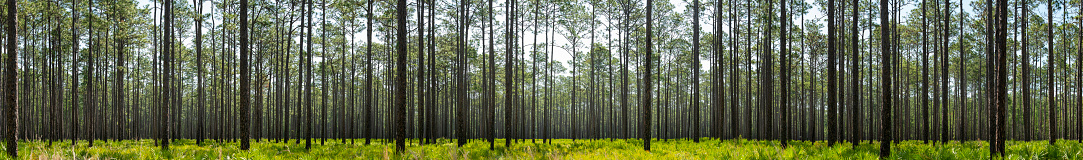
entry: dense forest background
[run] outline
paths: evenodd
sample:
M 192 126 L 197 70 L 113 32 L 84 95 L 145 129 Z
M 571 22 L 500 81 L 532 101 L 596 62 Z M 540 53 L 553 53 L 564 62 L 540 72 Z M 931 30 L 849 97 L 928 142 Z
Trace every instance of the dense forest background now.
M 163 147 L 172 139 L 227 141 L 245 140 L 281 142 L 308 140 L 354 142 L 388 141 L 400 134 L 413 143 L 427 144 L 447 139 L 490 141 L 497 137 L 511 139 L 507 144 L 565 139 L 655 138 L 659 140 L 712 138 L 725 139 L 862 141 L 879 139 L 889 133 L 894 140 L 965 141 L 994 139 L 999 128 L 1008 140 L 1083 139 L 1083 0 L 998 0 L 997 6 L 986 0 L 951 1 L 847 0 L 811 1 L 773 0 L 740 1 L 516 0 L 407 1 L 321 0 L 224 0 L 153 2 L 129 0 L 9 0 L 18 3 L 15 22 L 2 24 L 19 30 L 14 39 L 4 39 L 5 50 L 17 50 L 13 68 L 16 88 L 4 88 L 3 93 L 16 93 L 18 104 L 3 104 L 6 114 L 16 105 L 18 127 L 3 125 L 4 134 L 16 129 L 18 139 L 63 140 L 113 140 L 159 138 Z M 994 95 L 1006 98 L 998 110 Z

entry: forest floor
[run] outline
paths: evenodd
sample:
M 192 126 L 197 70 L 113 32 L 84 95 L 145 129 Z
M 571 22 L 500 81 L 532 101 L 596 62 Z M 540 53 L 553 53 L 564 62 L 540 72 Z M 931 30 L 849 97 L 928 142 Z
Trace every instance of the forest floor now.
M 113 142 L 97 141 L 94 147 L 87 149 L 85 141 L 79 141 L 78 147 L 72 147 L 70 141 L 56 142 L 50 148 L 46 142 L 36 141 L 20 144 L 20 159 L 272 159 L 276 160 L 311 159 L 617 159 L 621 160 L 632 159 L 829 159 L 833 160 L 852 159 L 878 159 L 879 143 L 863 143 L 855 148 L 847 143 L 837 144 L 833 147 L 827 146 L 825 142 L 791 142 L 789 148 L 782 148 L 777 141 L 726 140 L 705 140 L 697 143 L 687 140 L 652 141 L 652 151 L 644 152 L 640 140 L 576 140 L 565 139 L 555 140 L 552 144 L 530 143 L 516 143 L 510 148 L 504 148 L 503 139 L 498 139 L 494 150 L 490 151 L 487 142 L 479 140 L 473 141 L 460 148 L 451 140 L 441 140 L 441 143 L 419 146 L 415 143 L 408 145 L 407 153 L 402 155 L 393 154 L 394 146 L 381 140 L 373 141 L 373 145 L 363 145 L 363 139 L 351 144 L 328 140 L 326 145 L 319 145 L 319 140 L 315 139 L 311 150 L 304 150 L 304 143 L 270 143 L 266 140 L 253 144 L 250 151 L 240 151 L 237 143 L 217 143 L 208 140 L 203 146 L 194 145 L 195 140 L 178 140 L 171 145 L 169 151 L 163 151 L 154 145 L 153 140 L 147 140 Z M 989 159 L 988 144 L 982 141 L 950 142 L 942 145 L 924 144 L 920 141 L 905 141 L 893 146 L 891 159 Z M 1074 141 L 1064 140 L 1052 147 L 1046 141 L 1018 142 L 1008 142 L 1007 159 L 1083 159 L 1083 144 Z M 1 159 L 11 159 L 5 155 Z

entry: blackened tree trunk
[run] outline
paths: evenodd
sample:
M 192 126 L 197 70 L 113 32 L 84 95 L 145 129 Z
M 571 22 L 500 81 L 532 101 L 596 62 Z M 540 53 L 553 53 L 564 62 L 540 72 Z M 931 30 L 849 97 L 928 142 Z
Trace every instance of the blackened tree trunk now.
M 642 101 L 643 109 L 640 110 L 643 112 L 642 126 L 643 130 L 642 135 L 644 143 L 644 150 L 650 152 L 650 145 L 651 137 L 650 133 L 651 109 L 651 101 L 652 97 L 651 92 L 651 76 L 653 59 L 652 61 L 653 54 L 652 50 L 653 40 L 652 42 L 653 34 L 652 26 L 653 24 L 653 5 L 652 0 L 647 0 L 646 8 L 647 16 L 647 24 L 646 31 L 647 29 L 646 45 L 645 43 L 646 51 L 645 59 L 643 62 L 645 69 L 643 73 L 644 89 L 642 89 Z
M 922 61 L 922 92 L 921 96 L 922 104 L 922 124 L 923 128 L 922 131 L 923 136 L 924 144 L 928 144 L 929 140 L 930 131 L 929 116 L 929 98 L 928 94 L 929 90 L 928 55 L 927 35 L 926 6 L 926 0 L 922 0 L 921 5 L 922 37 L 922 55 L 921 53 Z
M 995 82 L 996 86 L 995 98 L 996 116 L 996 131 L 993 139 L 995 139 L 997 146 L 994 147 L 992 154 L 998 153 L 1002 156 L 1004 156 L 1006 117 L 1005 106 L 1006 98 L 1007 60 L 1006 40 L 1007 32 L 1007 21 L 1008 17 L 1007 12 L 1007 0 L 997 0 L 996 29 L 995 33 L 996 35 L 996 63 L 996 73 L 997 77 Z
M 881 112 L 881 127 L 880 152 L 879 154 L 881 158 L 887 158 L 890 154 L 892 138 L 891 126 L 892 118 L 891 114 L 892 104 L 892 98 L 893 94 L 891 81 L 893 68 L 892 63 L 892 56 L 891 45 L 893 40 L 890 38 L 880 38 L 886 41 L 881 43 L 881 61 L 882 65 L 881 74 L 881 97 L 882 101 Z M 889 13 L 887 0 L 880 0 L 880 20 L 882 28 L 880 30 L 880 37 L 889 37 L 892 33 L 885 27 L 889 24 L 888 17 Z
M 170 69 L 168 63 L 169 55 L 171 46 L 168 34 L 172 31 L 167 31 L 170 27 L 172 16 L 170 9 L 171 7 L 171 3 L 163 3 L 164 9 L 164 15 L 162 29 L 164 33 L 162 37 L 163 42 L 160 47 L 162 56 L 160 66 L 164 68 L 162 72 L 163 77 L 159 78 L 159 91 L 158 99 L 159 127 L 158 140 L 162 150 L 169 150 L 169 145 L 168 134 L 170 129 L 169 124 L 169 116 L 168 111 L 169 105 L 167 96 L 164 95 L 169 89 L 169 85 L 167 85 L 168 79 L 168 72 Z M 88 83 L 87 89 L 92 88 L 92 83 Z M 84 118 L 84 123 L 89 122 L 89 118 Z M 90 108 L 88 105 L 83 108 Z M 89 78 L 87 82 L 91 81 Z M 90 70 L 86 71 L 90 73 Z M 88 99 L 91 97 L 85 97 Z
M 991 73 L 986 76 L 986 83 L 994 87 L 987 89 L 986 100 L 990 106 L 986 108 L 989 114 L 995 114 L 990 118 L 988 118 L 988 128 L 992 128 L 986 132 L 990 137 L 988 140 L 990 144 L 990 150 L 992 156 L 1001 151 L 998 150 L 999 142 L 995 139 L 998 136 L 996 131 L 1001 127 L 998 122 L 999 119 L 1005 117 L 1000 117 L 997 111 L 997 106 L 991 106 L 998 104 L 996 97 L 1000 94 L 995 90 L 995 86 L 999 84 L 999 82 L 990 78 L 991 77 L 999 78 L 1001 73 L 998 67 L 988 66 L 985 71 Z M 989 44 L 995 44 L 993 45 L 987 45 L 985 49 L 986 56 L 991 57 L 1000 58 L 998 52 L 993 51 L 996 42 L 994 39 L 996 34 L 1002 34 L 1000 33 L 994 33 L 993 25 L 994 26 L 1000 27 L 991 23 L 986 23 L 985 42 Z M 986 3 L 983 12 L 983 17 L 985 21 L 999 23 L 999 15 L 994 15 L 993 0 L 985 0 Z M 985 63 L 990 64 L 999 65 L 998 61 L 994 59 L 988 59 Z
M 95 54 L 97 45 L 95 43 L 93 25 L 96 23 L 93 18 L 88 18 L 87 24 L 88 36 L 88 51 L 85 55 L 87 60 L 86 71 L 83 75 L 86 80 L 87 78 L 87 86 L 84 90 L 84 105 L 88 105 L 84 109 L 84 125 L 86 128 L 84 137 L 88 140 L 88 147 L 93 147 L 94 137 L 96 129 L 94 125 L 96 120 L 94 112 L 96 107 L 95 99 L 96 97 L 95 93 L 96 89 L 95 86 L 96 82 L 91 74 L 91 73 L 95 73 Z M 93 0 L 89 0 L 88 3 L 88 8 L 90 16 L 93 17 Z M 171 13 L 169 9 L 172 5 L 167 3 L 166 8 L 167 12 Z M 171 18 L 166 18 L 167 25 L 171 24 Z M 168 26 L 164 28 L 172 28 Z
M 766 38 L 762 40 L 766 43 L 765 52 L 763 52 L 765 66 L 763 79 L 760 81 L 765 84 L 762 88 L 761 97 L 763 100 L 759 108 L 766 110 L 762 112 L 764 121 L 766 122 L 761 125 L 761 131 L 765 131 L 765 137 L 760 137 L 760 139 L 773 140 L 775 139 L 776 125 L 774 121 L 775 115 L 773 110 L 774 106 L 774 80 L 773 75 L 774 67 L 773 46 L 771 45 L 775 42 L 770 42 L 773 38 L 773 27 L 769 27 L 774 23 L 773 3 L 774 4 L 773 0 L 768 0 L 767 7 L 769 12 L 771 12 L 767 20 L 768 27 L 766 29 Z
M 406 92 L 406 70 L 407 46 L 406 16 L 407 18 L 406 0 L 397 0 L 397 18 L 398 16 L 397 25 L 397 65 L 396 82 L 398 95 L 395 104 L 398 109 L 395 108 L 397 125 L 397 132 L 395 136 L 396 140 L 396 149 L 398 154 L 404 154 L 405 148 L 406 120 L 406 112 L 407 108 L 406 101 L 407 97 Z
M 240 87 L 241 94 L 240 99 L 240 129 L 239 127 L 240 135 L 240 150 L 249 150 L 248 118 L 249 116 L 250 87 L 249 85 L 250 81 L 249 56 L 250 52 L 248 42 L 249 35 L 248 32 L 248 0 L 241 0 L 240 9 L 241 10 L 240 17 L 240 46 L 241 49 L 240 54 L 241 61 L 240 76 L 241 80 Z
M 1078 104 L 1076 111 L 1076 125 L 1083 125 L 1083 94 L 1078 94 L 1077 97 Z M 1080 88 L 1079 89 L 1080 93 L 1083 93 L 1083 72 L 1077 72 L 1077 84 Z M 1083 143 L 1083 129 L 1076 128 L 1077 136 L 1077 142 Z M 1083 71 L 1083 63 L 1083 58 L 1077 58 L 1076 65 L 1078 71 Z M 1078 38 L 1077 37 L 1078 46 L 1083 46 L 1083 34 L 1077 34 Z M 1083 57 L 1083 49 L 1077 49 L 1077 57 Z M 1083 33 L 1083 27 L 1079 27 L 1078 33 Z M 1078 20 L 1078 24 L 1083 24 L 1083 18 Z M 1081 18 L 1083 16 L 1083 12 L 1077 12 Z M 1083 9 L 1083 5 L 1082 4 L 1080 9 Z
M 305 93 L 304 94 L 305 115 L 306 119 L 305 138 L 306 140 L 305 149 L 311 149 L 312 138 L 313 136 L 312 131 L 313 121 L 312 119 L 313 115 L 312 102 L 312 75 L 313 77 L 312 68 L 312 35 L 312 30 L 313 22 L 312 24 L 313 5 L 312 0 L 308 0 L 306 3 L 307 7 L 308 8 L 304 10 L 307 12 L 307 25 L 305 25 L 307 28 L 307 40 L 305 56 L 305 61 L 303 62 L 305 67 L 304 84 Z
M 700 50 L 699 33 L 700 28 L 699 23 L 700 5 L 699 0 L 693 0 L 693 41 L 692 62 L 690 68 L 694 69 L 692 70 L 692 97 L 691 104 L 693 117 L 692 124 L 692 138 L 695 143 L 699 142 L 700 133 L 699 120 L 700 122 L 699 106 L 700 102 L 699 83 L 700 62 L 699 59 Z
M 940 134 L 942 143 L 950 141 L 949 137 L 950 135 L 949 129 L 950 123 L 948 123 L 948 95 L 948 68 L 949 70 L 948 63 L 948 35 L 950 32 L 946 29 L 949 27 L 947 23 L 949 14 L 948 13 L 950 6 L 950 0 L 945 0 L 945 5 L 937 7 L 937 11 L 944 7 L 944 14 L 939 15 L 940 21 L 939 25 L 940 29 L 940 37 L 938 40 L 940 43 L 938 56 L 940 56 L 940 84 L 939 86 L 941 91 L 939 95 L 940 110 L 940 126 L 941 130 Z
M 494 26 L 493 5 L 493 0 L 487 0 L 489 14 L 486 19 L 489 24 L 488 31 L 489 40 L 488 45 L 488 60 L 485 67 L 486 67 L 488 71 L 485 75 L 486 78 L 484 83 L 487 87 L 486 94 L 485 109 L 487 116 L 486 122 L 487 130 L 486 135 L 489 142 L 489 150 L 495 149 L 495 117 L 496 113 L 495 108 L 495 70 L 496 72 L 495 63 L 495 58 L 496 54 L 494 44 L 495 40 L 493 26 Z
M 837 37 L 836 32 L 835 25 L 835 0 L 828 0 L 828 60 L 828 98 L 828 129 L 827 135 L 828 144 L 833 146 L 836 141 L 838 132 L 837 121 L 837 108 L 838 96 L 836 91 L 837 89 L 837 70 L 836 61 L 837 57 L 836 48 L 836 41 Z
M 5 72 L 3 81 L 4 91 L 4 105 L 9 106 L 5 114 L 6 120 L 7 132 L 5 137 L 6 141 L 6 152 L 11 157 L 18 157 L 17 151 L 18 149 L 17 143 L 18 125 L 18 112 L 19 106 L 17 102 L 16 80 L 16 63 L 17 51 L 16 53 L 17 44 L 16 33 L 17 35 L 16 24 L 16 18 L 17 8 L 15 0 L 7 0 L 5 4 L 7 7 L 7 17 L 5 21 L 5 31 L 7 44 L 6 49 L 6 53 L 4 67 Z
M 950 141 L 951 133 L 949 128 L 951 124 L 948 119 L 952 118 L 948 108 L 948 96 L 950 92 L 948 88 L 949 84 L 948 76 L 950 67 L 949 67 L 950 41 L 949 37 L 951 36 L 950 27 L 950 22 L 951 17 L 950 10 L 951 12 L 950 0 L 943 0 L 944 4 L 942 7 L 944 13 L 939 16 L 941 23 L 941 38 L 939 39 L 941 43 L 941 55 L 940 53 L 941 61 L 941 81 L 943 85 L 940 85 L 942 91 L 940 96 L 942 103 L 941 111 L 942 111 L 941 121 L 942 133 L 941 131 L 942 141 L 946 142 Z

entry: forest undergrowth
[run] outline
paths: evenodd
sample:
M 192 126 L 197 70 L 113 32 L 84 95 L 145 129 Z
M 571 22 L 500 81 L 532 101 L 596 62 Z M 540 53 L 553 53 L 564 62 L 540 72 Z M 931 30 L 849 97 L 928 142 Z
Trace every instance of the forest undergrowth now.
M 311 150 L 304 150 L 304 142 L 273 143 L 266 140 L 253 143 L 250 151 L 241 151 L 236 143 L 217 143 L 209 140 L 202 146 L 196 145 L 194 140 L 176 140 L 168 151 L 163 151 L 156 147 L 153 140 L 97 141 L 94 147 L 86 147 L 86 141 L 81 141 L 74 148 L 69 141 L 56 142 L 51 146 L 42 141 L 24 142 L 19 145 L 22 153 L 18 159 L 285 159 L 289 160 L 302 159 L 444 159 L 448 160 L 471 159 L 686 159 L 878 159 L 878 142 L 865 142 L 855 147 L 848 143 L 839 143 L 831 147 L 824 142 L 791 141 L 789 148 L 783 148 L 778 141 L 736 140 L 723 140 L 705 139 L 698 144 L 688 140 L 654 140 L 651 152 L 643 151 L 640 140 L 577 140 L 563 139 L 555 140 L 550 144 L 543 144 L 541 140 L 516 143 L 510 148 L 504 148 L 504 139 L 498 139 L 494 150 L 488 150 L 489 143 L 482 140 L 473 140 L 462 147 L 457 147 L 453 140 L 439 140 L 438 144 L 418 146 L 415 139 L 404 154 L 394 154 L 394 144 L 377 139 L 370 145 L 363 145 L 364 139 L 355 140 L 354 144 L 344 143 L 340 140 L 328 140 L 325 145 L 320 145 L 316 139 Z M 967 160 L 990 159 L 987 143 L 983 141 L 953 142 L 942 144 L 925 144 L 921 141 L 904 141 L 894 145 L 891 159 L 937 159 L 944 160 L 963 159 Z M 996 159 L 1083 159 L 1083 145 L 1075 141 L 1062 141 L 1054 146 L 1048 145 L 1047 141 L 1008 141 L 1006 157 Z M 12 159 L 3 155 L 2 159 Z

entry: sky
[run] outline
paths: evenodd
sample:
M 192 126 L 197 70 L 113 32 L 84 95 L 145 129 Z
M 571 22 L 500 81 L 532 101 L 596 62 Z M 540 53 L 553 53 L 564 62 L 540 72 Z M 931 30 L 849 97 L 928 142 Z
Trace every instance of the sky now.
M 558 47 L 553 49 L 553 60 L 561 61 L 565 68 L 571 69 L 571 66 L 566 63 L 572 59 L 570 50 L 565 50 Z M 824 21 L 826 18 L 820 7 L 813 7 L 805 17 L 807 22 L 817 18 L 817 23 L 823 26 L 827 26 Z M 709 12 L 714 12 L 710 10 L 702 11 L 704 15 L 700 17 L 702 30 L 701 34 L 706 34 L 713 30 L 713 26 L 710 22 Z M 668 0 L 675 7 L 671 13 L 684 13 L 687 8 L 691 5 L 691 1 L 687 0 Z M 569 40 L 554 31 L 548 33 L 555 44 L 561 46 L 569 44 Z M 529 45 L 534 43 L 535 36 L 530 32 L 531 28 L 527 28 L 527 32 L 521 32 L 521 37 L 524 41 L 518 42 L 523 45 Z M 972 16 L 977 16 L 975 8 L 970 6 L 975 0 L 963 0 L 964 4 L 962 9 Z M 903 1 L 907 4 L 901 7 L 902 11 L 908 11 L 918 8 L 918 1 Z M 1038 2 L 1032 13 L 1043 16 L 1046 15 L 1044 3 Z M 579 51 L 583 52 L 587 50 L 586 45 L 589 41 L 588 34 L 583 34 L 584 39 L 580 40 Z M 214 10 L 210 3 L 204 3 L 203 9 L 203 13 L 219 12 Z M 485 24 L 472 24 L 473 29 L 470 34 L 475 35 L 479 34 L 479 28 Z M 707 70 L 710 63 L 709 59 L 701 59 L 701 70 Z M 149 0 L 136 0 L 142 6 L 151 6 L 152 2 Z M 605 28 L 599 27 L 595 32 L 596 35 L 601 36 L 607 32 Z M 957 5 L 960 1 L 953 1 L 953 14 L 957 14 L 959 10 Z M 545 30 L 541 30 L 538 34 L 538 41 L 544 41 Z M 187 45 L 192 45 L 192 39 L 182 39 L 181 42 Z M 1066 10 L 1062 9 L 1054 15 L 1054 19 L 1064 18 L 1058 14 Z M 605 37 L 597 37 L 596 43 L 604 43 Z M 356 33 L 356 37 L 366 37 L 364 32 Z M 618 38 L 615 31 L 609 38 L 615 40 Z M 803 0 L 807 3 L 815 5 L 815 0 Z M 495 19 L 502 21 L 505 17 L 499 14 Z M 794 22 L 799 22 L 800 20 L 798 15 L 794 15 Z M 383 43 L 379 38 L 373 38 L 374 42 Z M 318 62 L 322 61 L 322 58 L 316 57 L 313 61 Z M 604 20 L 604 16 L 598 15 L 598 20 Z M 523 49 L 527 51 L 532 51 L 532 48 L 526 47 Z M 216 24 L 220 24 L 220 20 L 216 20 L 212 19 Z M 470 44 L 478 47 L 482 47 L 480 43 L 476 44 Z M 209 28 L 204 28 L 204 33 L 209 32 Z M 359 44 L 364 38 L 357 38 Z M 826 29 L 821 28 L 821 32 L 826 33 Z M 866 35 L 870 33 L 867 30 L 862 33 Z M 723 23 L 722 27 L 730 27 Z M 481 42 L 476 39 L 471 42 Z M 155 16 L 157 20 L 162 16 Z M 503 43 L 498 40 L 498 45 Z M 566 75 L 567 72 L 559 74 Z M 701 3 L 706 3 L 706 1 L 701 1 Z M 880 20 L 874 20 L 876 23 Z M 714 7 L 706 7 L 710 9 Z M 498 26 L 496 30 L 500 30 Z

